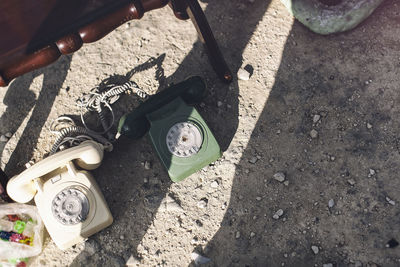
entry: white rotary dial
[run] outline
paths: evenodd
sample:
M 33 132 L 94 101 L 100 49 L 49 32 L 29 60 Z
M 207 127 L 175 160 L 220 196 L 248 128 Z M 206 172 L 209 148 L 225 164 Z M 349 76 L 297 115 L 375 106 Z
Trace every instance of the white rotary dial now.
M 166 143 L 169 150 L 172 154 L 178 157 L 182 157 L 184 158 L 192 156 L 198 153 L 200 149 L 203 142 L 203 138 L 200 129 L 194 124 L 190 122 L 180 122 L 173 125 L 169 130 L 166 136 Z

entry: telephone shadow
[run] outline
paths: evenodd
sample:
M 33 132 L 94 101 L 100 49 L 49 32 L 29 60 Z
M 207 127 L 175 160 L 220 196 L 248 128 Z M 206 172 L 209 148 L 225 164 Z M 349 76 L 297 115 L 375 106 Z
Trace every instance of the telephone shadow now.
M 151 225 L 163 199 L 167 194 L 171 185 L 171 181 L 156 155 L 154 149 L 146 137 L 139 140 L 130 140 L 121 137 L 114 147 L 114 151 L 106 157 L 107 164 L 103 164 L 94 174 L 103 192 L 114 217 L 114 223 L 108 228 L 93 236 L 86 242 L 85 247 L 81 254 L 77 256 L 71 266 L 97 266 L 101 264 L 109 266 L 123 266 L 131 255 L 140 259 L 137 248 L 148 229 Z M 172 76 L 165 79 L 165 85 L 182 81 L 189 76 L 198 75 L 204 77 L 212 77 L 205 79 L 208 89 L 208 95 L 204 101 L 205 107 L 198 110 L 213 132 L 223 151 L 227 149 L 238 127 L 238 106 L 239 88 L 236 80 L 229 85 L 222 82 L 217 78 L 210 65 L 204 48 L 198 40 L 182 62 L 177 70 Z M 243 3 L 240 1 L 213 1 L 209 3 L 205 12 L 232 73 L 236 73 L 242 64 L 243 60 L 242 54 L 256 27 L 269 6 L 269 1 L 256 1 L 248 6 L 245 10 L 238 10 L 237 6 Z M 229 109 L 224 111 L 218 107 L 218 100 L 222 100 Z M 222 15 L 218 10 L 223 10 L 223 24 L 216 19 Z M 151 169 L 146 168 L 146 162 L 151 162 Z
M 63 56 L 51 66 L 40 69 L 26 74 L 16 79 L 10 84 L 4 97 L 3 102 L 7 107 L 0 119 L 0 127 L 4 135 L 6 132 L 15 133 L 29 113 L 32 109 L 32 114 L 23 131 L 13 152 L 5 167 L 5 171 L 9 177 L 16 174 L 25 168 L 21 163 L 28 162 L 31 158 L 41 131 L 48 117 L 54 101 L 62 86 L 68 72 L 72 56 L 67 56 Z M 43 74 L 43 81 L 38 97 L 29 89 L 33 80 Z

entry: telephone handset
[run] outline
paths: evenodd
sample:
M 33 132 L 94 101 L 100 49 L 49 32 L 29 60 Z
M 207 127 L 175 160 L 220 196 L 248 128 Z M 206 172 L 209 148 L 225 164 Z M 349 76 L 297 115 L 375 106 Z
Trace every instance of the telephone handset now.
M 81 241 L 111 224 L 113 219 L 101 191 L 93 177 L 88 171 L 76 169 L 75 164 L 83 169 L 92 170 L 99 166 L 103 157 L 103 146 L 93 141 L 86 141 L 77 146 L 57 153 L 37 163 L 18 175 L 11 178 L 7 185 L 7 193 L 14 200 L 21 203 L 25 203 L 34 198 L 37 208 L 50 235 L 56 244 L 61 249 L 65 249 Z
M 139 138 L 149 132 L 149 136 L 157 153 L 168 173 L 172 181 L 176 182 L 182 180 L 205 166 L 218 159 L 221 155 L 221 150 L 214 136 L 204 120 L 195 108 L 191 105 L 201 102 L 204 98 L 206 94 L 206 87 L 204 82 L 199 76 L 194 76 L 180 83 L 171 86 L 151 97 L 132 112 L 123 116 L 120 120 L 118 130 L 119 134 L 135 139 Z

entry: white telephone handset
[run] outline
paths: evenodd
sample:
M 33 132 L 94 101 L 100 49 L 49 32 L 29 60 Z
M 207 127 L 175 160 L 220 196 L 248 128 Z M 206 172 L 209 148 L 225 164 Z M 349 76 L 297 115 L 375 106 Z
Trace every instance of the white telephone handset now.
M 97 168 L 100 164 L 103 157 L 103 147 L 99 144 L 93 141 L 86 141 L 77 146 L 57 153 L 39 162 L 18 175 L 11 178 L 7 185 L 7 193 L 14 200 L 21 203 L 25 203 L 30 201 L 34 197 L 39 213 L 49 233 L 53 240 L 59 248 L 65 249 L 81 241 L 111 224 L 113 219 L 100 189 L 91 174 L 84 170 L 76 170 L 74 163 L 84 169 L 91 170 Z

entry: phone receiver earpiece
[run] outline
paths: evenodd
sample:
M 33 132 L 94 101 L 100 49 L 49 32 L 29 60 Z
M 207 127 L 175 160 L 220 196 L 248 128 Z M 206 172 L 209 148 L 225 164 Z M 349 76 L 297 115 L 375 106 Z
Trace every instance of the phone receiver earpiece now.
M 93 145 L 93 149 L 87 150 L 80 155 L 78 159 L 77 157 L 74 161 L 80 168 L 88 170 L 92 170 L 98 168 L 100 165 L 104 155 L 104 146 L 96 142 L 90 141 Z M 87 142 L 89 141 L 86 141 L 81 144 Z

